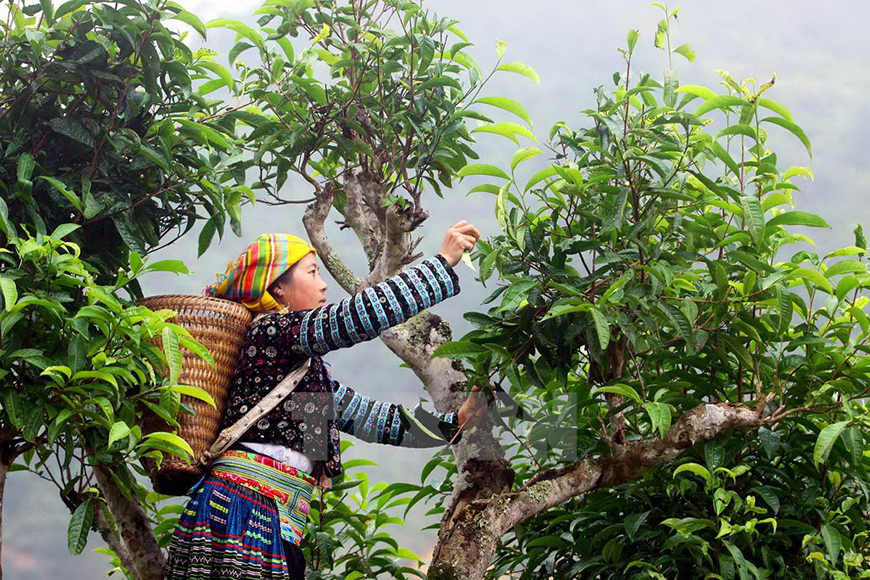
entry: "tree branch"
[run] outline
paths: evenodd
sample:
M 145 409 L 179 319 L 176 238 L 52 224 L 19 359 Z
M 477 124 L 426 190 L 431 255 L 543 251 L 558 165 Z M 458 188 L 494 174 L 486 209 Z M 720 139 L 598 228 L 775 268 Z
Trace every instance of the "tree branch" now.
M 609 487 L 635 479 L 647 470 L 672 460 L 694 445 L 723 433 L 735 430 L 744 431 L 761 425 L 762 419 L 755 408 L 727 403 L 704 404 L 684 413 L 663 438 L 648 439 L 614 446 L 612 454 L 599 458 L 582 460 L 568 466 L 541 472 L 518 491 L 499 494 L 486 501 L 475 502 L 457 518 L 455 528 L 447 538 L 436 547 L 428 578 L 439 579 L 452 575 L 470 580 L 482 578 L 492 558 L 500 538 L 520 522 L 571 499 L 595 489 Z
M 326 268 L 343 289 L 350 294 L 356 293 L 360 285 L 360 279 L 349 269 L 332 248 L 325 231 L 325 222 L 332 207 L 333 195 L 333 184 L 329 184 L 318 192 L 315 201 L 308 206 L 302 220 L 310 241 L 318 253 Z
M 120 539 L 127 548 L 133 568 L 129 569 L 137 580 L 163 580 L 164 558 L 148 517 L 135 497 L 131 500 L 127 499 L 115 483 L 107 468 L 100 464 L 93 465 L 93 471 L 97 478 L 98 486 L 117 525 Z
M 347 197 L 347 201 L 343 213 L 347 224 L 353 229 L 360 241 L 366 254 L 370 270 L 374 270 L 381 245 L 381 240 L 385 225 L 386 209 L 381 207 L 382 202 L 381 197 L 380 187 L 370 174 L 362 170 L 348 172 L 344 180 L 343 187 Z

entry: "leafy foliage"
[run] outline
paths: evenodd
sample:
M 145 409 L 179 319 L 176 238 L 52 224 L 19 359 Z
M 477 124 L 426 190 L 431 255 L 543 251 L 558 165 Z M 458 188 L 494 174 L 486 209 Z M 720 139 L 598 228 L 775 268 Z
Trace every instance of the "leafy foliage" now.
M 855 578 L 867 576 L 867 460 L 865 453 L 868 340 L 866 243 L 858 227 L 855 244 L 824 256 L 794 246 L 812 241 L 793 227 L 829 227 L 821 217 L 793 209 L 799 178 L 813 176 L 807 167 L 781 167 L 772 139 L 790 133 L 810 151 L 810 142 L 784 106 L 764 96 L 774 83 L 739 82 L 721 70 L 723 92 L 696 85 L 679 85 L 675 71 L 667 70 L 663 81 L 633 71 L 632 60 L 639 33 L 629 33 L 624 72 L 614 74 L 611 88 L 600 87 L 580 129 L 558 122 L 550 132 L 551 162 L 524 183 L 518 171 L 527 154 L 520 148 L 507 171 L 492 166 L 472 167 L 463 173 L 502 180 L 475 189 L 496 193 L 496 214 L 503 231 L 476 251 L 482 282 L 499 275 L 489 311 L 466 316 L 477 328 L 441 355 L 466 359 L 480 384 L 492 381 L 519 401 L 525 412 L 503 424 L 520 484 L 541 469 L 608 454 L 622 444 L 664 436 L 680 414 L 706 402 L 728 402 L 756 408 L 764 426 L 745 435 L 722 437 L 635 482 L 596 492 L 521 524 L 505 537 L 489 577 L 550 578 Z M 687 45 L 670 50 L 670 26 L 677 14 L 660 5 L 666 16 L 659 25 L 655 44 L 670 54 L 695 55 Z
M 28 469 L 58 486 L 62 498 L 73 513 L 69 531 L 70 552 L 82 553 L 98 502 L 104 501 L 94 483 L 90 467 L 96 463 L 113 466 L 115 482 L 127 497 L 140 496 L 153 507 L 157 498 L 136 481 L 135 472 L 144 473 L 135 463 L 146 455 L 160 462 L 166 453 L 188 458 L 191 452 L 188 444 L 172 433 L 158 432 L 143 436 L 139 423 L 144 413 L 153 411 L 174 425 L 178 412 L 191 412 L 181 401 L 181 393 L 208 398 L 207 394 L 196 387 L 177 385 L 172 376 L 162 377 L 159 369 L 175 365 L 181 351 L 161 350 L 152 339 L 169 336 L 196 351 L 200 350 L 187 331 L 167 321 L 172 311 L 153 312 L 117 297 L 116 292 L 138 277 L 152 271 L 187 271 L 174 260 L 147 265 L 134 253 L 132 267 L 121 272 L 112 287 L 96 284 L 97 269 L 81 259 L 79 246 L 64 239 L 78 229 L 78 225 L 64 225 L 49 236 L 13 237 L 0 253 L 0 276 L 4 290 L 3 310 L 0 314 L 3 347 L 0 351 L 0 419 L 7 436 L 4 445 L 12 445 L 24 460 L 11 469 Z
M 207 99 L 205 91 L 192 89 L 196 80 L 211 88 L 230 77 L 208 51 L 191 52 L 180 35 L 165 26 L 170 19 L 179 19 L 205 32 L 197 18 L 173 2 L 146 3 L 131 0 L 114 7 L 98 2 L 68 2 L 56 7 L 48 0 L 26 6 L 20 1 L 8 2 L 9 24 L 2 24 L 4 40 L 0 45 L 0 133 L 3 145 L 0 155 L 0 230 L 5 235 L 20 229 L 46 235 L 65 222 L 81 225 L 72 238 L 98 270 L 100 280 L 111 281 L 115 270 L 126 265 L 129 249 L 143 255 L 164 243 L 170 234 L 180 237 L 194 226 L 203 211 L 210 217 L 211 233 L 223 231 L 227 216 L 238 233 L 245 164 L 239 156 L 234 120 L 217 111 L 223 101 Z

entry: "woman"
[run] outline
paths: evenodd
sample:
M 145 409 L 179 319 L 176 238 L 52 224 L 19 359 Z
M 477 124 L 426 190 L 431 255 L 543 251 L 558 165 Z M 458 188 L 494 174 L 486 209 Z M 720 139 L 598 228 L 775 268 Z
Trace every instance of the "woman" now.
M 369 441 L 411 447 L 429 446 L 433 443 L 404 419 L 398 405 L 375 401 L 334 380 L 322 358 L 326 352 L 376 338 L 380 332 L 459 292 L 458 278 L 453 269 L 465 251 L 471 251 L 481 235 L 474 226 L 463 221 L 448 229 L 439 254 L 377 285 L 332 305 L 326 305 L 326 284 L 320 276 L 315 249 L 298 237 L 282 234 L 265 234 L 249 245 L 218 282 L 206 288 L 206 294 L 240 302 L 258 315 L 249 329 L 231 388 L 224 426 L 232 425 L 287 375 L 310 358 L 310 368 L 294 392 L 244 434 L 239 443 L 212 462 L 206 476 L 195 487 L 174 531 L 165 572 L 166 580 L 272 579 L 303 580 L 306 561 L 299 547 L 307 521 L 310 498 L 315 484 L 328 489 L 341 470 L 339 430 Z M 446 442 L 452 440 L 459 425 L 485 412 L 485 398 L 473 391 L 457 413 L 436 414 Z

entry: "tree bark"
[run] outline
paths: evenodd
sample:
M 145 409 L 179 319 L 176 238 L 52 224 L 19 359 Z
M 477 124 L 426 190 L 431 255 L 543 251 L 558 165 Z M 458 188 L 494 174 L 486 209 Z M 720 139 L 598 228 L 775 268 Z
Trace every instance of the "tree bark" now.
M 2 536 L 3 514 L 5 485 L 9 468 L 12 464 L 5 461 L 5 453 L 0 452 L 0 580 L 2 580 L 3 575 L 2 562 Z
M 16 444 L 17 431 L 7 425 L 0 429 L 0 580 L 2 580 L 3 575 L 2 562 L 2 547 L 3 515 L 5 487 L 9 470 L 14 462 L 23 451 L 23 447 Z
M 519 490 L 493 495 L 489 500 L 472 502 L 457 518 L 452 532 L 439 542 L 428 572 L 428 580 L 478 580 L 482 578 L 490 564 L 500 538 L 517 524 L 541 512 L 594 489 L 613 486 L 632 480 L 647 470 L 672 460 L 696 444 L 732 430 L 747 430 L 761 425 L 761 416 L 755 408 L 727 403 L 701 405 L 683 414 L 664 437 L 633 442 L 613 447 L 611 454 L 600 458 L 582 460 L 568 466 L 539 473 Z
M 152 528 L 150 520 L 136 499 L 128 500 L 117 486 L 107 468 L 97 463 L 93 468 L 99 488 L 116 523 L 118 534 L 127 551 L 132 566 L 129 570 L 137 580 L 163 580 L 164 557 Z
M 117 554 L 122 565 L 131 575 L 136 568 L 134 560 L 130 552 L 121 540 L 116 530 L 109 522 L 106 517 L 102 505 L 97 503 L 95 510 L 95 527 L 108 546 Z

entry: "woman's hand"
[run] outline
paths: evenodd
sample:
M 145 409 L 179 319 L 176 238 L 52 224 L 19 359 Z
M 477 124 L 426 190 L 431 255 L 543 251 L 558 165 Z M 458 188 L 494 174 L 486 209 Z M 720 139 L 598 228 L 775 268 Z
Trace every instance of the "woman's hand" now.
M 470 224 L 464 220 L 447 229 L 439 254 L 444 257 L 451 266 L 455 266 L 460 260 L 464 251 L 471 251 L 480 237 L 480 233 L 474 225 Z
M 480 392 L 480 387 L 475 384 L 466 400 L 462 405 L 458 412 L 458 418 L 459 426 L 467 429 L 474 426 L 480 419 L 488 413 L 488 405 L 487 400 L 484 394 Z

